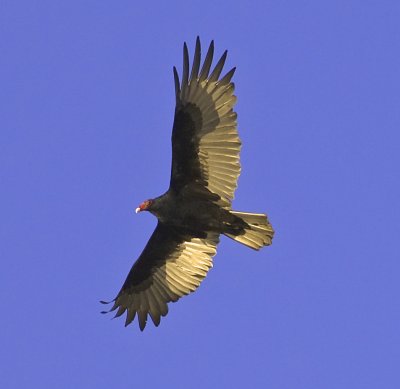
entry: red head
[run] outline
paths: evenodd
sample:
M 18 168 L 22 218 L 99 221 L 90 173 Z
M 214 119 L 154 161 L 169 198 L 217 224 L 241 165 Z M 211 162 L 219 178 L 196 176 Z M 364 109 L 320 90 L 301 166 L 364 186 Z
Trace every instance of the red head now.
M 153 201 L 152 198 L 141 203 L 138 208 L 136 208 L 135 212 L 137 213 L 143 211 L 148 210 L 148 208 L 152 205 Z

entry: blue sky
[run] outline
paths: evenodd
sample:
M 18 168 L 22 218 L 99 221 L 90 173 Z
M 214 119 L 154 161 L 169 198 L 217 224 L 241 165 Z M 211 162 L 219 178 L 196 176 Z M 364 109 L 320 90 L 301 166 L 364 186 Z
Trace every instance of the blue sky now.
M 261 388 L 400 388 L 399 269 L 400 64 L 400 4 L 395 1 L 280 1 L 228 2 L 200 1 L 150 2 L 149 6 L 130 1 L 4 1 L 0 5 L 0 232 L 1 284 L 0 381 L 1 388 L 43 387 L 90 388 L 205 388 L 238 387 Z M 212 270 L 197 292 L 173 304 L 158 328 L 149 325 L 142 334 L 136 323 L 124 329 L 123 320 L 101 315 L 100 299 L 113 299 L 157 223 L 151 214 L 134 215 L 134 209 L 142 200 L 162 194 L 169 186 L 170 138 L 174 109 L 173 64 L 181 70 L 183 40 L 192 54 L 197 34 L 205 47 L 214 38 L 217 54 L 229 49 L 227 67 L 238 66 L 235 76 L 239 130 L 242 141 L 242 171 L 234 204 L 236 210 L 268 213 L 277 233 L 272 246 L 257 253 L 223 237 Z

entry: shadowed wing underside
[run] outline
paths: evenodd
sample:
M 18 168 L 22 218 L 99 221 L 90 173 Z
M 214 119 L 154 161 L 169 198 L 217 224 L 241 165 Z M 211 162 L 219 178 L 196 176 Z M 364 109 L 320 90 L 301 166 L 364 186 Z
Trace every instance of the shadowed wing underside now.
M 131 269 L 122 288 L 115 300 L 111 311 L 117 310 L 115 317 L 120 317 L 126 310 L 127 314 L 125 325 L 131 324 L 137 314 L 140 330 L 145 329 L 148 314 L 157 327 L 160 322 L 161 316 L 165 316 L 168 312 L 167 303 L 176 301 L 181 297 L 195 291 L 212 266 L 212 258 L 216 253 L 216 247 L 219 241 L 219 233 L 206 233 L 201 237 L 158 223 L 156 228 L 142 253 Z
M 186 191 L 192 195 L 196 193 L 204 194 L 208 193 L 219 205 L 229 208 L 234 195 L 240 170 L 239 156 L 241 144 L 237 130 L 236 113 L 232 110 L 237 98 L 233 95 L 235 86 L 231 81 L 235 68 L 231 69 L 224 77 L 220 78 L 227 54 L 226 50 L 210 74 L 214 49 L 214 45 L 211 41 L 203 66 L 200 71 L 201 51 L 199 38 L 197 38 L 192 68 L 189 76 L 189 57 L 186 42 L 184 46 L 183 74 L 181 84 L 175 66 L 174 71 L 176 98 L 176 106 L 172 137 L 172 154 L 171 189 L 177 192 Z

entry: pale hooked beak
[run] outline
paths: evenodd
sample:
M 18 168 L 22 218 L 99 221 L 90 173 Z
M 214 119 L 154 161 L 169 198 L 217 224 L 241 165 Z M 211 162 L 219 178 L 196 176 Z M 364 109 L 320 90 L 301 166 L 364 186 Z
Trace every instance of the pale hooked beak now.
M 135 212 L 136 214 L 141 211 L 140 207 L 139 207 L 135 209 Z

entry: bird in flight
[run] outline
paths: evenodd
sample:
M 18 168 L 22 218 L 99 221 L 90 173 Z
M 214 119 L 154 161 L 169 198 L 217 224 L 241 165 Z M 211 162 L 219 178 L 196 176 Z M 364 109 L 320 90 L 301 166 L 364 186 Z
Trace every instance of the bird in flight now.
M 231 206 L 240 172 L 239 156 L 241 144 L 237 129 L 237 115 L 233 109 L 236 102 L 232 80 L 235 67 L 220 78 L 227 55 L 226 50 L 211 72 L 215 43 L 210 44 L 201 68 L 201 47 L 199 37 L 197 37 L 192 67 L 189 67 L 189 56 L 186 42 L 183 48 L 183 74 L 180 82 L 176 67 L 173 68 L 175 87 L 176 106 L 172 134 L 172 164 L 169 190 L 161 196 L 141 202 L 135 213 L 147 211 L 158 217 L 158 224 L 140 256 L 131 269 L 110 310 L 105 312 L 116 311 L 115 318 L 126 312 L 125 326 L 129 325 L 137 315 L 140 331 L 144 331 L 149 315 L 156 327 L 168 312 L 168 304 L 196 290 L 213 264 L 212 260 L 221 234 L 256 250 L 272 243 L 274 231 L 265 214 L 232 211 Z

